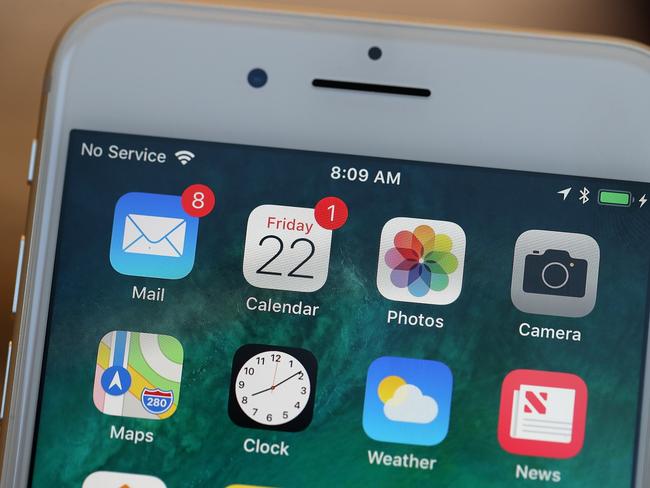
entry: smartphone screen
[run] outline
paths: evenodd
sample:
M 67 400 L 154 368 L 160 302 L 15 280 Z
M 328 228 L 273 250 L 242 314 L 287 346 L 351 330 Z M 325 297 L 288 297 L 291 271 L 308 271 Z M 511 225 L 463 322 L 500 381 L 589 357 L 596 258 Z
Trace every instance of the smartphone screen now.
M 568 487 L 633 485 L 647 342 L 650 217 L 649 184 L 381 158 L 74 130 L 70 136 L 31 473 L 32 486 L 261 487 L 399 486 L 515 487 L 529 480 Z

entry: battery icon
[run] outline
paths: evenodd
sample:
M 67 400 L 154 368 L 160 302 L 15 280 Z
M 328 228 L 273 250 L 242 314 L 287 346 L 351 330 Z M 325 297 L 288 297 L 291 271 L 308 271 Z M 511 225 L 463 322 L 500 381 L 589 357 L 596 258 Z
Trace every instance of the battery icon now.
M 632 202 L 632 198 L 631 193 L 626 191 L 610 190 L 599 190 L 598 202 L 602 205 L 616 206 L 629 207 Z

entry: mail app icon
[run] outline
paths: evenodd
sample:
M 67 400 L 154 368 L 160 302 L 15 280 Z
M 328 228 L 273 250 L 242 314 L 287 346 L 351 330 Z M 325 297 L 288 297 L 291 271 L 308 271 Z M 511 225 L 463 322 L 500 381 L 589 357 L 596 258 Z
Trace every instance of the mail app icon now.
M 124 252 L 164 256 L 182 257 L 183 253 L 186 229 L 186 223 L 184 219 L 144 215 L 130 214 L 126 218 L 124 230 L 123 247 Z
M 181 196 L 141 193 L 127 193 L 118 200 L 115 208 L 110 255 L 111 266 L 119 273 L 134 276 L 176 279 L 185 277 L 193 268 L 198 229 L 198 218 L 188 215 L 181 206 Z

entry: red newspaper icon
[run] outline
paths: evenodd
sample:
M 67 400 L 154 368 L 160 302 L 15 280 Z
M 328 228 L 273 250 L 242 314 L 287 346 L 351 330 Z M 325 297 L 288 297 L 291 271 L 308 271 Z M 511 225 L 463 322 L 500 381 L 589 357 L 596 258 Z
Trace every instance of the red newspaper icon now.
M 498 430 L 498 439 L 502 449 L 514 454 L 552 458 L 569 458 L 577 455 L 583 446 L 585 429 L 587 404 L 587 387 L 582 379 L 574 374 L 521 369 L 510 372 L 503 381 L 501 393 L 501 401 Z

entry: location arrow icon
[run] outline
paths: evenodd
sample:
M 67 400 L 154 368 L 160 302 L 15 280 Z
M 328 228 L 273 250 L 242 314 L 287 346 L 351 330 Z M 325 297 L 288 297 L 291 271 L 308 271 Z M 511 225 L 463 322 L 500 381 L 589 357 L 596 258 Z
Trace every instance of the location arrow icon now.
M 569 188 L 566 188 L 557 192 L 559 194 L 563 196 L 563 200 L 564 202 L 567 198 L 572 189 L 572 187 L 567 187 Z

